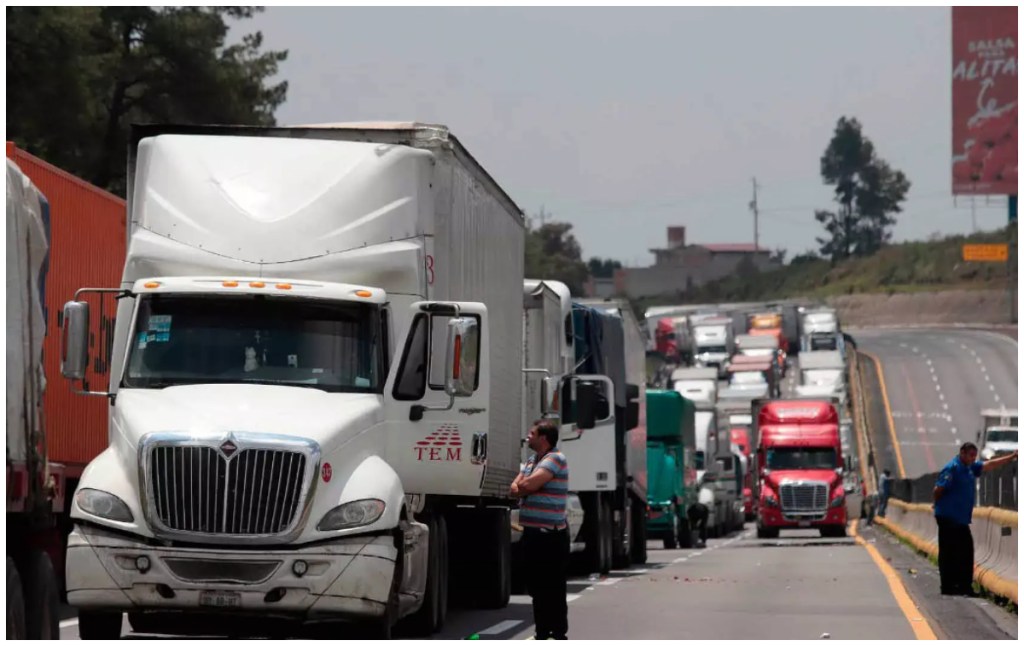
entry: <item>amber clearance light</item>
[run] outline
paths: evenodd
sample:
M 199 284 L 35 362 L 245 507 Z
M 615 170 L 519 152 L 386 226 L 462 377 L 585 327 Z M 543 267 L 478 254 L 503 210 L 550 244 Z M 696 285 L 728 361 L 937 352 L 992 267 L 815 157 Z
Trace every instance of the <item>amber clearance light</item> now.
M 223 281 L 222 284 L 225 287 L 238 287 L 239 283 L 236 281 L 230 280 L 232 281 Z
M 364 298 L 368 298 L 372 296 L 372 292 L 365 290 L 357 290 L 355 293 L 356 296 Z
M 255 282 L 250 282 L 249 285 L 252 288 L 263 288 L 265 287 L 265 283 L 260 281 L 253 281 Z
M 154 289 L 160 287 L 161 283 L 156 281 L 152 281 L 144 284 L 144 287 L 148 289 Z
M 292 289 L 292 285 L 288 283 L 278 283 L 274 286 L 280 290 L 288 290 Z

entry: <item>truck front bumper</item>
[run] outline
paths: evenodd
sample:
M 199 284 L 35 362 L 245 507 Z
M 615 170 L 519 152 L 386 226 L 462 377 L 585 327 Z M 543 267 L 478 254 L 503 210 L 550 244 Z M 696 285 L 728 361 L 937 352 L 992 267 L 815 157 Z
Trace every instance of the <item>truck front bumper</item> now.
M 331 618 L 368 621 L 383 616 L 392 588 L 397 552 L 392 535 L 377 535 L 349 537 L 290 550 L 243 550 L 227 548 L 188 548 L 159 546 L 128 536 L 85 525 L 77 525 L 69 537 L 66 566 L 68 604 L 79 608 L 119 611 L 192 611 L 200 613 L 254 614 L 305 619 Z
M 817 514 L 809 514 L 805 512 L 798 514 L 789 514 L 778 508 L 762 504 L 759 508 L 759 516 L 758 524 L 763 527 L 792 528 L 796 529 L 801 528 L 842 525 L 846 526 L 846 511 L 844 506 L 830 508 Z

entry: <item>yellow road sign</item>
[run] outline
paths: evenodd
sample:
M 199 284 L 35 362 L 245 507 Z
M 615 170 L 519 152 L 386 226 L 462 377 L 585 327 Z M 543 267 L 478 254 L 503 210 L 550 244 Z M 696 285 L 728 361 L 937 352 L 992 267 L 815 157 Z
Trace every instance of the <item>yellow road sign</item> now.
M 1008 248 L 1008 244 L 964 244 L 962 249 L 963 261 L 1007 262 L 1009 253 Z

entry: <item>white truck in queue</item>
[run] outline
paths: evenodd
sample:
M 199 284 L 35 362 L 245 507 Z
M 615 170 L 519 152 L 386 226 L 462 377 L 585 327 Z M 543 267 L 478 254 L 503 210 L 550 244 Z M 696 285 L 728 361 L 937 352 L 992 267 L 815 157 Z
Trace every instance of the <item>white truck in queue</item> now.
M 331 125 L 287 128 L 145 126 L 133 129 L 129 151 L 128 248 L 122 284 L 107 290 L 118 297 L 109 386 L 96 394 L 109 398 L 110 445 L 84 471 L 74 503 L 66 566 L 68 603 L 77 608 L 82 638 L 119 638 L 123 611 L 140 632 L 157 623 L 165 633 L 192 630 L 191 612 L 216 616 L 216 631 L 255 617 L 345 620 L 364 624 L 386 637 L 400 618 L 418 635 L 436 631 L 445 621 L 449 591 L 485 607 L 502 608 L 511 596 L 510 484 L 520 466 L 523 413 L 522 311 L 524 222 L 520 209 L 445 127 L 404 123 Z M 77 296 L 65 306 L 62 373 L 81 383 L 89 357 L 88 304 Z M 577 426 L 592 424 L 593 406 L 586 388 L 572 388 Z
M 585 571 L 606 573 L 612 568 L 627 568 L 631 563 L 642 564 L 647 561 L 647 470 L 645 341 L 642 329 L 627 302 L 616 300 L 575 300 L 573 307 L 573 329 L 577 364 L 578 382 L 604 389 L 608 406 L 608 418 L 597 414 L 594 431 L 585 431 L 563 428 L 562 450 L 569 462 L 569 489 L 580 496 L 584 510 L 583 538 L 586 548 L 577 560 Z
M 716 316 L 695 320 L 691 317 L 692 339 L 694 347 L 693 353 L 695 365 L 703 367 L 712 367 L 717 369 L 719 378 L 725 378 L 727 362 L 734 352 L 733 322 L 731 318 Z
M 821 351 L 840 350 L 842 342 L 838 319 L 835 309 L 828 307 L 817 307 L 813 308 L 799 308 L 801 341 L 800 346 L 801 351 Z
M 840 412 L 845 409 L 848 396 L 846 363 L 840 351 L 836 350 L 816 350 L 802 352 L 797 359 L 799 374 L 799 383 L 796 387 L 796 395 L 802 397 L 838 397 L 840 401 Z

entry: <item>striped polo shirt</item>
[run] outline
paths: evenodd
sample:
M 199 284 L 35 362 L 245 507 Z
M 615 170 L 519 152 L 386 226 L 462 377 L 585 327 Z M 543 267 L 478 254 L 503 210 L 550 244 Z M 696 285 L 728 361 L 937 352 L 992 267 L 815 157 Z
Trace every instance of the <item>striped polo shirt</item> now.
M 566 513 L 568 486 L 568 464 L 564 455 L 556 450 L 551 450 L 538 463 L 536 454 L 529 458 L 521 471 L 523 477 L 528 477 L 537 469 L 546 469 L 554 475 L 538 492 L 524 498 L 521 504 L 519 518 L 522 527 L 557 529 L 567 528 L 567 518 Z

